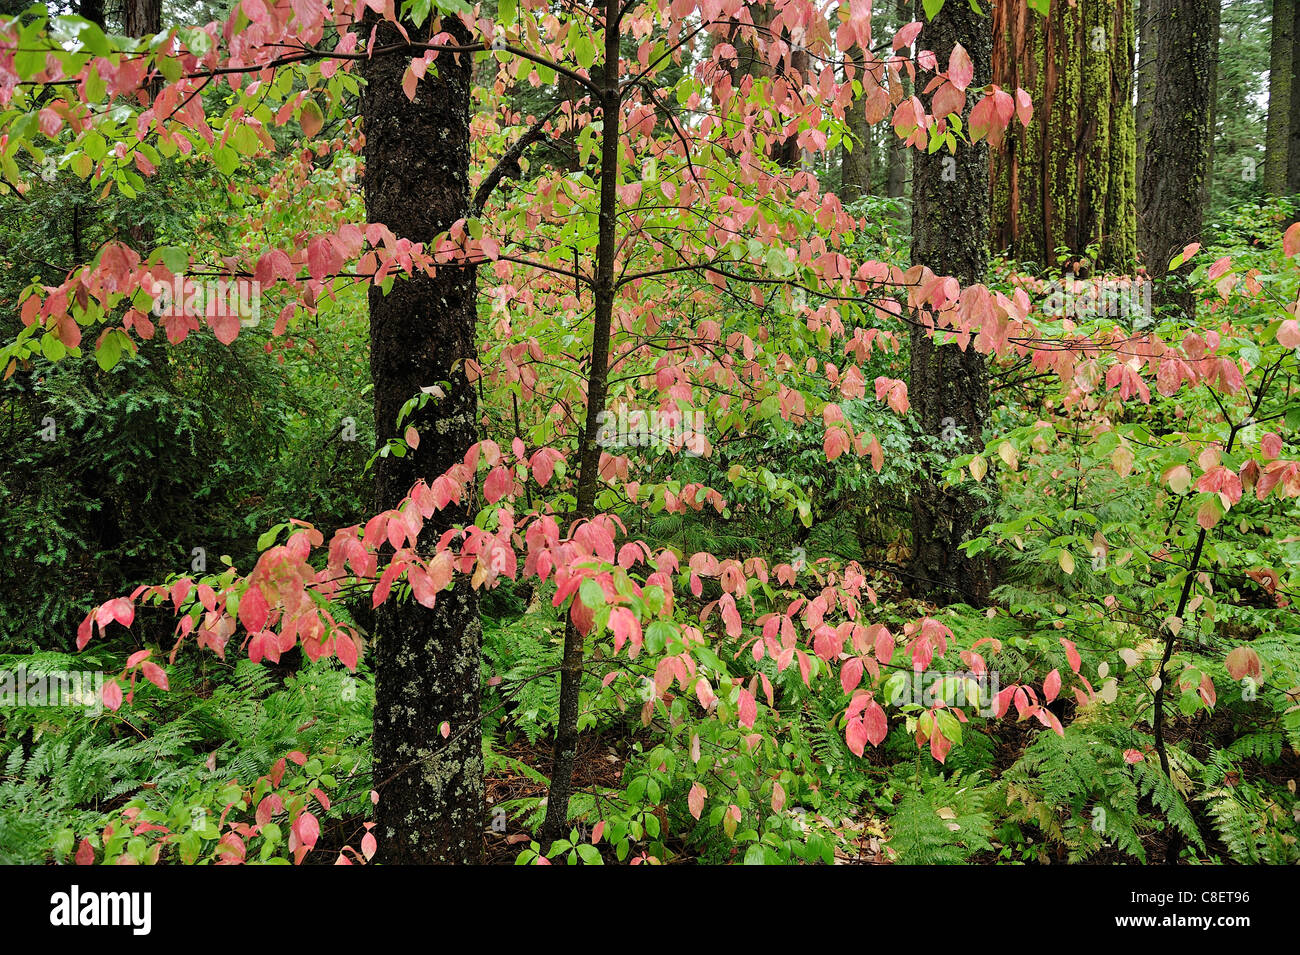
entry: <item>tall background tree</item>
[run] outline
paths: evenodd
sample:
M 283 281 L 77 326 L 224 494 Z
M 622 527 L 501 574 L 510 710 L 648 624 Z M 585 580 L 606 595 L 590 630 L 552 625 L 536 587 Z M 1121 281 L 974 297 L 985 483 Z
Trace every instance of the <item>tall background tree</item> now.
M 1137 42 L 1135 56 L 1136 63 L 1135 92 L 1135 179 L 1136 189 L 1140 192 L 1145 166 L 1145 147 L 1149 137 L 1156 81 L 1155 49 L 1159 26 L 1152 14 L 1152 0 L 1139 0 L 1136 13 L 1137 21 L 1135 32 Z
M 873 156 L 874 145 L 871 126 L 866 119 L 863 98 L 860 94 L 847 112 L 848 139 L 841 149 L 841 181 L 840 196 L 843 201 L 850 202 L 872 192 Z M 861 47 L 855 46 L 846 53 L 846 60 L 853 64 L 857 80 L 861 82 L 865 60 Z
M 1293 37 L 1295 6 L 1294 0 L 1273 0 L 1272 7 L 1268 91 L 1267 136 L 1265 151 L 1264 188 L 1270 195 L 1284 195 L 1287 191 L 1288 182 L 1292 83 Z
M 1269 0 L 1226 0 L 1221 6 L 1218 65 L 1216 71 L 1211 167 L 1213 178 L 1206 215 L 1213 216 L 1240 203 L 1258 198 L 1265 190 L 1265 137 L 1260 134 L 1265 128 L 1276 129 L 1270 117 L 1268 84 L 1272 23 L 1268 16 Z

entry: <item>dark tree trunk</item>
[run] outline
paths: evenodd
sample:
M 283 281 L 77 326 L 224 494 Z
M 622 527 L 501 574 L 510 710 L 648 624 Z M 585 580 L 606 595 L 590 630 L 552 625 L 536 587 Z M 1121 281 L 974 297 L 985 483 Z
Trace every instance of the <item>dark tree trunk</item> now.
M 77 15 L 97 25 L 102 29 L 106 26 L 104 0 L 79 0 L 75 7 Z
M 1264 187 L 1267 193 L 1277 196 L 1287 193 L 1292 88 L 1293 29 L 1296 6 L 1294 0 L 1273 0 L 1272 31 L 1270 53 L 1266 147 L 1265 152 Z
M 604 8 L 606 29 L 600 101 L 602 115 L 599 204 L 591 365 L 587 388 L 587 406 L 580 450 L 574 519 L 581 520 L 592 516 L 599 480 L 599 418 L 605 407 L 608 388 L 609 354 L 616 274 L 619 149 L 622 94 L 619 88 L 619 0 L 607 0 Z M 573 790 L 573 770 L 577 754 L 579 705 L 586 639 L 577 629 L 569 616 L 566 623 L 556 737 L 553 748 L 550 787 L 540 841 L 545 848 L 562 835 L 568 821 L 568 806 Z
M 124 32 L 126 36 L 135 37 L 151 36 L 161 31 L 161 15 L 162 7 L 161 0 L 126 0 L 124 11 Z
M 846 121 L 851 141 L 851 152 L 848 143 L 841 147 L 841 179 L 840 200 L 850 202 L 870 193 L 872 169 L 871 154 L 871 129 L 866 120 L 863 97 L 856 97 L 849 106 Z M 845 55 L 855 63 L 855 79 L 862 83 L 865 62 L 862 49 L 855 46 Z
M 1209 175 L 1208 151 L 1212 113 L 1213 77 L 1217 63 L 1219 0 L 1152 0 L 1152 15 L 1160 22 L 1156 54 L 1156 73 L 1165 80 L 1157 85 L 1141 195 L 1138 229 L 1139 245 L 1149 274 L 1154 278 L 1165 276 L 1172 257 L 1188 243 L 1199 239 L 1203 222 L 1204 179 Z M 1158 284 L 1152 299 L 1159 304 L 1175 304 L 1194 318 L 1194 299 L 1184 280 L 1191 267 L 1187 264 Z
M 1296 92 L 1297 82 L 1300 78 L 1300 50 L 1295 49 L 1296 38 L 1300 36 L 1300 2 L 1292 1 L 1293 13 L 1291 30 L 1292 48 L 1290 78 L 1288 86 L 1292 94 L 1289 99 L 1288 146 L 1288 166 L 1286 192 L 1292 195 L 1300 193 L 1300 92 Z
M 953 167 L 946 149 L 932 154 L 920 150 L 913 155 L 913 231 L 912 261 L 958 279 L 963 285 L 984 281 L 988 261 L 989 197 L 988 146 L 982 141 L 974 147 L 960 146 Z M 912 571 L 915 589 L 941 599 L 954 598 L 978 605 L 986 601 L 993 583 L 993 564 L 985 557 L 965 558 L 957 547 L 980 530 L 979 501 L 958 489 L 945 487 L 938 475 L 929 475 L 914 491 L 912 499 Z M 982 432 L 988 417 L 988 383 L 984 357 L 969 346 L 964 352 L 954 344 L 939 345 L 920 328 L 911 332 L 911 373 L 909 391 L 912 407 L 926 433 L 939 437 L 954 426 L 964 437 L 961 447 L 954 447 L 953 455 L 982 447 Z M 976 68 L 972 89 L 989 83 L 992 43 L 990 19 L 974 12 L 969 4 L 949 2 L 921 31 L 918 48 L 934 50 L 942 65 L 956 42 L 967 50 Z M 916 19 L 926 20 L 920 1 L 916 5 Z
M 1219 75 L 1217 50 L 1220 38 L 1220 22 L 1216 19 L 1214 32 L 1215 54 L 1215 63 L 1210 75 L 1209 113 L 1206 125 L 1206 136 L 1205 153 L 1206 173 L 1201 182 L 1200 195 L 1202 216 L 1211 206 L 1213 188 L 1217 130 Z
M 1156 83 L 1156 60 L 1155 55 L 1158 32 L 1158 25 L 1152 17 L 1152 0 L 1141 0 L 1138 15 L 1138 52 L 1136 110 L 1135 120 L 1136 188 L 1140 196 L 1144 171 L 1146 142 L 1149 138 Z
M 906 191 L 906 185 L 909 174 L 909 151 L 891 129 L 886 131 L 886 138 L 889 144 L 888 151 L 886 186 L 887 196 L 891 198 L 903 198 Z M 900 27 L 911 20 L 911 0 L 897 0 L 895 27 Z M 906 73 L 904 73 L 904 93 L 910 93 L 909 85 L 906 80 Z
M 1133 20 L 1131 4 L 1112 0 L 1085 0 L 1077 4 L 1055 0 L 1046 17 L 1032 11 L 1024 4 L 998 4 L 993 7 L 993 81 L 1009 91 L 1024 87 L 1034 99 L 1034 118 L 1028 129 L 1015 122 L 992 157 L 993 201 L 993 248 L 1019 259 L 1055 267 L 1059 248 L 1078 258 L 1093 246 L 1096 266 L 1123 268 L 1136 258 L 1135 122 L 1133 103 Z
M 888 131 L 889 144 L 886 189 L 887 196 L 891 198 L 902 198 L 905 194 L 906 183 L 908 176 L 908 151 L 901 140 Z
M 374 749 L 377 836 L 382 860 L 389 863 L 474 863 L 482 860 L 485 809 L 479 697 L 481 631 L 477 594 L 460 575 L 431 609 L 392 597 L 376 611 Z M 376 504 L 379 509 L 394 507 L 420 478 L 430 481 L 458 462 L 477 439 L 475 392 L 465 376 L 464 361 L 475 357 L 476 280 L 472 269 L 444 267 L 435 274 L 396 280 L 388 296 L 375 286 L 370 290 L 371 358 L 376 432 L 380 444 L 396 433 L 399 408 L 424 387 L 442 383 L 446 393 L 406 422 L 417 427 L 421 439 L 416 451 L 377 459 Z M 413 102 L 402 92 L 401 81 L 410 57 L 395 55 L 363 61 L 364 191 L 368 221 L 385 224 L 399 237 L 426 243 L 466 214 L 469 203 L 469 137 L 471 56 L 443 53 L 419 85 Z M 427 555 L 445 528 L 471 523 L 473 510 L 469 500 L 436 513 L 425 525 L 418 546 Z M 396 26 L 381 22 L 375 46 L 401 43 Z M 460 44 L 469 37 L 457 18 L 446 18 L 441 25 Z M 421 28 L 405 23 L 412 40 L 431 36 L 430 23 Z M 444 721 L 451 727 L 447 739 L 439 731 Z

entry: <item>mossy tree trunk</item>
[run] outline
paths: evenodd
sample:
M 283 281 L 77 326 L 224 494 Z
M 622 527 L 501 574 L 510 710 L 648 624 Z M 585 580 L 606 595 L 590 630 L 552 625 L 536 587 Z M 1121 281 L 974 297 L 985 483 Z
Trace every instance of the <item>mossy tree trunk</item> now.
M 954 158 L 945 151 L 913 153 L 912 261 L 958 279 L 963 285 L 984 280 L 988 264 L 989 187 L 987 143 L 960 147 Z M 910 571 L 914 590 L 939 599 L 958 599 L 977 606 L 986 602 L 993 583 L 993 566 L 985 554 L 970 560 L 958 548 L 980 530 L 981 513 L 980 500 L 959 488 L 946 487 L 939 474 L 928 474 L 912 493 L 912 554 Z M 941 344 L 916 327 L 911 333 L 909 394 L 913 410 L 926 433 L 940 439 L 954 426 L 963 437 L 954 455 L 982 447 L 982 433 L 988 419 L 988 378 L 984 357 L 971 347 L 961 351 L 956 344 Z M 972 89 L 989 83 L 992 41 L 990 18 L 976 13 L 968 3 L 948 2 L 920 34 L 917 48 L 934 50 L 943 64 L 956 42 L 967 50 L 976 69 Z M 914 14 L 919 21 L 927 20 L 919 0 Z
M 1136 251 L 1135 118 L 1132 100 L 1134 29 L 1132 5 L 1122 0 L 1054 0 L 1046 17 L 1032 11 L 1024 4 L 994 4 L 993 81 L 1013 93 L 1018 86 L 1031 93 L 1035 117 L 1027 129 L 1016 122 L 992 157 L 993 205 L 992 247 L 1022 260 L 1055 266 L 1059 248 L 1075 260 L 1094 248 L 1093 265 L 1118 268 L 1133 262 Z
M 474 863 L 482 860 L 485 815 L 479 696 L 481 632 L 477 593 L 461 575 L 431 608 L 392 596 L 375 613 L 374 783 L 380 797 L 374 813 L 381 860 L 388 863 Z M 442 267 L 432 276 L 422 273 L 395 282 L 387 296 L 376 286 L 369 291 L 371 363 L 377 440 L 382 444 L 397 433 L 398 410 L 425 387 L 441 384 L 445 393 L 405 422 L 420 431 L 418 449 L 377 459 L 376 504 L 380 510 L 396 506 L 419 479 L 432 480 L 460 461 L 477 438 L 476 400 L 463 363 L 475 356 L 476 282 L 472 268 Z M 387 225 L 397 237 L 428 243 L 466 214 L 469 206 L 469 120 L 472 56 L 443 54 L 418 85 L 414 101 L 408 100 L 401 85 L 410 57 L 396 54 L 363 61 L 364 195 L 368 221 Z M 474 503 L 468 499 L 437 512 L 424 526 L 417 547 L 428 555 L 445 529 L 471 523 Z M 457 18 L 446 18 L 440 26 L 404 24 L 416 42 L 445 29 L 458 44 L 471 39 Z M 394 25 L 370 16 L 378 47 L 401 44 L 403 38 Z

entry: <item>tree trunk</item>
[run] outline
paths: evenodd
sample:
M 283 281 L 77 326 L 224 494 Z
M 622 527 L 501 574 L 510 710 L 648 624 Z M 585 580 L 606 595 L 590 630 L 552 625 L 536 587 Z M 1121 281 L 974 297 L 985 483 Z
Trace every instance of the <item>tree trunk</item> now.
M 162 7 L 161 0 L 126 0 L 124 10 L 124 35 L 132 37 L 140 37 L 151 36 L 161 31 L 161 15 Z
M 1022 4 L 993 5 L 993 82 L 1010 91 L 1023 87 L 1033 98 L 1034 118 L 1028 129 L 1015 122 L 992 158 L 993 202 L 993 247 L 1021 260 L 1056 266 L 1058 250 L 1064 249 L 1074 260 L 1089 255 L 1089 265 L 1122 268 L 1136 257 L 1135 120 L 1132 101 L 1133 19 L 1131 4 L 1112 0 L 1082 0 L 1077 4 L 1054 0 L 1046 18 Z
M 374 747 L 377 833 L 382 861 L 390 863 L 474 863 L 482 860 L 485 809 L 479 697 L 481 631 L 477 594 L 459 575 L 431 609 L 392 597 L 376 611 Z M 473 269 L 442 267 L 434 277 L 421 273 L 395 282 L 387 296 L 377 287 L 370 288 L 371 365 L 377 438 L 381 444 L 395 433 L 399 408 L 424 387 L 441 383 L 446 393 L 406 422 L 419 430 L 420 444 L 403 457 L 388 456 L 377 459 L 376 504 L 381 510 L 395 506 L 419 479 L 432 480 L 458 462 L 477 438 L 475 393 L 464 371 L 464 361 L 475 357 L 476 282 Z M 466 214 L 469 203 L 469 127 L 471 56 L 443 53 L 419 84 L 414 102 L 408 100 L 400 85 L 410 57 L 399 54 L 363 61 L 364 193 L 368 221 L 385 224 L 399 237 L 426 243 Z M 471 523 L 474 509 L 468 500 L 438 512 L 425 525 L 418 546 L 427 555 L 445 528 Z M 470 39 L 457 18 L 448 17 L 440 26 L 404 24 L 411 37 L 418 40 L 446 29 L 458 44 Z M 380 22 L 376 47 L 403 42 L 394 24 Z M 445 721 L 451 730 L 445 739 L 440 730 Z
M 613 314 L 616 274 L 619 150 L 622 94 L 619 88 L 619 0 L 606 0 L 603 84 L 600 100 L 602 113 L 600 183 L 591 366 L 587 389 L 587 408 L 580 448 L 574 520 L 582 520 L 592 516 L 599 483 L 599 418 L 605 408 L 608 385 L 610 338 Z M 561 836 L 568 822 L 568 806 L 573 790 L 572 775 L 577 753 L 580 692 L 583 675 L 584 635 L 577 630 L 570 615 L 566 620 L 556 738 L 553 746 L 551 779 L 540 842 L 545 848 Z
M 888 159 L 886 191 L 889 198 L 904 198 L 909 171 L 909 151 L 901 140 L 891 130 L 887 130 L 885 135 L 888 142 Z M 911 20 L 911 0 L 897 0 L 895 27 L 900 27 Z M 906 73 L 903 73 L 903 85 L 905 94 L 910 94 L 910 89 L 906 79 Z
M 97 25 L 102 29 L 106 26 L 104 0 L 78 0 L 75 7 L 77 15 Z
M 1297 6 L 1293 0 L 1273 0 L 1268 91 L 1267 133 L 1265 151 L 1264 190 L 1272 196 L 1286 195 L 1288 182 L 1288 160 L 1290 133 L 1294 18 Z
M 1220 21 L 1216 18 L 1214 31 L 1215 63 L 1210 75 L 1209 112 L 1206 124 L 1206 134 L 1205 153 L 1206 173 L 1201 182 L 1200 201 L 1203 216 L 1210 209 L 1213 190 L 1217 129 L 1219 74 L 1217 50 L 1220 40 Z
M 961 146 L 954 158 L 944 150 L 931 154 L 921 150 L 913 154 L 913 263 L 926 265 L 936 273 L 956 277 L 963 285 L 984 281 L 988 261 L 989 197 L 988 146 L 984 141 L 972 147 Z M 915 589 L 941 599 L 956 598 L 978 606 L 986 601 L 993 583 L 993 567 L 985 555 L 968 560 L 957 548 L 980 529 L 979 502 L 969 494 L 944 486 L 938 475 L 930 475 L 913 491 L 911 572 Z M 959 428 L 964 440 L 954 454 L 982 447 L 982 432 L 988 417 L 988 379 L 983 356 L 970 347 L 963 351 L 953 344 L 939 345 L 920 328 L 911 332 L 911 374 L 909 392 L 912 408 L 925 432 L 937 437 Z M 968 51 L 975 67 L 974 89 L 989 83 L 992 43 L 989 18 L 974 12 L 969 4 L 950 2 L 922 29 L 917 48 L 934 50 L 942 65 L 956 42 Z M 918 0 L 915 18 L 927 19 Z
M 1286 192 L 1292 196 L 1300 192 L 1300 92 L 1289 97 L 1288 147 L 1288 167 Z M 1293 92 L 1297 86 L 1297 79 L 1300 75 L 1300 52 L 1295 49 L 1295 39 L 1300 36 L 1300 3 L 1292 0 L 1293 14 L 1291 31 L 1292 49 L 1290 79 L 1288 86 Z
M 1165 276 L 1172 257 L 1188 243 L 1199 239 L 1203 222 L 1203 181 L 1209 175 L 1208 160 L 1213 79 L 1217 61 L 1219 0 L 1151 0 L 1153 13 L 1160 23 L 1156 54 L 1156 71 L 1165 81 L 1157 84 L 1140 206 L 1138 229 L 1139 245 L 1149 274 L 1155 279 Z M 1194 300 L 1185 280 L 1191 265 L 1186 263 L 1165 282 L 1158 282 L 1152 299 L 1158 304 L 1174 304 L 1194 319 Z
M 1137 194 L 1140 195 L 1144 171 L 1146 143 L 1149 138 L 1156 83 L 1156 66 L 1155 53 L 1158 34 L 1158 25 L 1152 17 L 1152 0 L 1140 0 L 1138 19 L 1138 54 L 1135 129 L 1135 179 Z
M 841 180 L 840 199 L 844 202 L 851 202 L 870 193 L 872 169 L 871 156 L 871 126 L 866 122 L 864 98 L 856 96 L 848 108 L 846 118 L 851 146 L 847 143 L 841 147 Z M 845 55 L 855 63 L 855 78 L 861 83 L 865 61 L 862 48 L 855 46 Z

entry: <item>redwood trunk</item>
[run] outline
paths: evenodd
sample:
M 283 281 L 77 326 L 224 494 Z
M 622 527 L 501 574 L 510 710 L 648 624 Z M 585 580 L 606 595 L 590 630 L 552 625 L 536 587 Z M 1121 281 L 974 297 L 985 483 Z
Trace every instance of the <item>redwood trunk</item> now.
M 1132 100 L 1134 39 L 1132 5 L 1112 0 L 1053 1 L 1047 17 L 1031 11 L 1024 3 L 993 5 L 993 81 L 1010 92 L 1023 87 L 1033 98 L 1034 114 L 1029 128 L 1015 121 L 992 158 L 993 200 L 993 247 L 1018 259 L 1055 267 L 1060 249 L 1071 259 L 1088 258 L 1089 264 L 1119 268 L 1130 264 L 1136 256 L 1135 118 Z
M 161 31 L 161 15 L 162 7 L 161 0 L 126 0 L 124 11 L 124 34 L 131 37 L 140 37 L 151 36 Z

